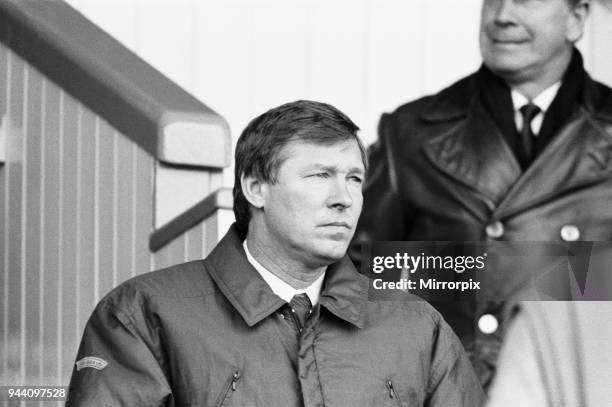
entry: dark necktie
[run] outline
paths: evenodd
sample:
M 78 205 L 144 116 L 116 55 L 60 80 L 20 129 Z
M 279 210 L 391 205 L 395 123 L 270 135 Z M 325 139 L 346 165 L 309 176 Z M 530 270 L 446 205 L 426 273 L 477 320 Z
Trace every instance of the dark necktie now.
M 299 330 L 301 331 L 305 324 L 305 323 L 312 311 L 312 306 L 309 298 L 306 293 L 302 293 L 294 296 L 289 304 L 299 326 Z
M 523 118 L 523 127 L 521 131 L 521 153 L 522 157 L 520 157 L 523 168 L 526 168 L 531 162 L 533 158 L 534 148 L 534 134 L 531 125 L 532 121 L 541 111 L 539 107 L 531 103 L 521 106 L 520 111 Z

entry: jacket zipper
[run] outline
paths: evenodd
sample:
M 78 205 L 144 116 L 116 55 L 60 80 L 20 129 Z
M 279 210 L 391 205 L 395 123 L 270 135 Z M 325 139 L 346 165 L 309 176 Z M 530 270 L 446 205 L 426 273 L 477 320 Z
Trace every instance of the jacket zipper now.
M 237 384 L 241 377 L 241 374 L 239 370 L 236 370 L 231 376 L 220 403 L 219 402 L 219 406 L 222 406 L 223 404 L 228 398 L 230 391 L 234 392 L 237 388 Z
M 396 392 L 394 387 L 393 382 L 391 379 L 387 379 L 386 384 L 388 391 L 389 398 L 394 399 L 395 399 L 397 406 L 400 407 L 402 406 L 401 401 L 399 398 L 399 396 Z

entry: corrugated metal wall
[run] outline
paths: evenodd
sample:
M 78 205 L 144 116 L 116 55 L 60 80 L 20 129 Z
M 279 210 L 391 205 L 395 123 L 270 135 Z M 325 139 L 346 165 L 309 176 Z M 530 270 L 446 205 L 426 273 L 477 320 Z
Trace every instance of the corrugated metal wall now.
M 153 193 L 154 159 L 138 146 L 55 85 L 0 43 L 0 113 L 7 154 L 6 161 L 0 168 L 0 247 L 1 282 L 0 325 L 2 336 L 0 383 L 66 384 L 85 322 L 97 301 L 115 285 L 139 272 L 149 271 L 152 260 L 148 247 L 153 218 Z

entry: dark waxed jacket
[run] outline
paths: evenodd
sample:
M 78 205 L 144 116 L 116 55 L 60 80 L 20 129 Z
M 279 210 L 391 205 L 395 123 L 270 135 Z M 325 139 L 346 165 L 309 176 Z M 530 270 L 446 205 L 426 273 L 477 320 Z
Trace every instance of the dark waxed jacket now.
M 287 304 L 274 294 L 247 260 L 238 236 L 233 227 L 207 258 L 136 277 L 116 288 L 99 303 L 86 327 L 77 360 L 90 356 L 104 359 L 109 364 L 101 370 L 90 367 L 74 370 L 70 385 L 69 406 L 285 406 L 477 406 L 481 404 L 483 394 L 460 342 L 435 310 L 421 300 L 373 303 L 367 300 L 367 279 L 359 275 L 348 258 L 328 268 L 320 303 L 300 334 L 286 310 Z
M 525 173 L 483 103 L 476 73 L 435 94 L 401 106 L 394 113 L 382 115 L 379 130 L 379 139 L 370 150 L 370 165 L 364 189 L 364 205 L 350 256 L 359 261 L 361 242 L 403 240 L 426 241 L 544 241 L 560 242 L 573 240 L 612 241 L 612 90 L 586 76 L 577 110 L 570 115 Z M 468 301 L 460 304 L 435 304 L 469 351 L 482 382 L 486 383 L 490 380 L 496 354 L 504 327 L 503 308 L 495 303 L 472 303 Z M 482 297 L 508 299 L 520 288 L 526 276 L 537 265 L 517 264 L 517 258 L 495 272 L 498 281 L 482 283 L 491 291 Z M 500 322 L 500 328 L 494 334 L 483 334 L 476 323 L 484 313 L 492 313 Z

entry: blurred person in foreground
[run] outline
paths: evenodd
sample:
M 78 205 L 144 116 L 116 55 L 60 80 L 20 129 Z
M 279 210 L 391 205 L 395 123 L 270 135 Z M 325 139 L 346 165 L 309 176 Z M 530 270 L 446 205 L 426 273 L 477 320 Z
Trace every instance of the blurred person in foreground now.
M 612 240 L 612 90 L 593 80 L 584 69 L 581 55 L 574 45 L 582 36 L 590 5 L 589 0 L 482 0 L 480 43 L 483 64 L 479 70 L 438 93 L 409 103 L 382 117 L 379 126 L 379 138 L 370 151 L 370 165 L 364 189 L 364 206 L 350 254 L 359 266 L 363 261 L 360 248 L 364 242 L 404 240 L 423 241 L 535 241 L 564 242 Z M 537 265 L 515 258 L 495 270 L 495 281 L 483 283 L 488 291 L 481 296 L 497 301 L 471 300 L 435 304 L 465 345 L 483 386 L 488 386 L 493 376 L 498 352 L 505 330 L 504 301 L 510 298 Z
M 516 303 L 511 311 L 512 316 L 507 335 L 500 353 L 497 373 L 491 387 L 488 407 L 512 407 L 516 406 L 533 407 L 561 406 L 566 407 L 589 407 L 612 406 L 612 388 L 610 380 L 612 376 L 612 348 L 610 341 L 612 332 L 612 242 L 595 242 L 590 250 L 586 283 L 583 291 L 575 284 L 571 284 L 575 293 L 575 298 L 583 301 L 527 301 Z M 573 274 L 565 273 L 571 280 Z
M 356 133 L 358 128 L 347 116 L 328 104 L 299 100 L 273 109 L 251 121 L 238 140 L 235 155 L 234 209 L 236 222 L 207 258 L 139 276 L 117 287 L 100 302 L 87 324 L 71 380 L 68 406 L 183 406 L 188 405 L 283 406 L 479 406 L 484 394 L 458 338 L 435 310 L 425 302 L 414 298 L 400 302 L 372 302 L 367 299 L 368 279 L 358 273 L 345 254 L 362 208 L 362 184 L 367 162 L 364 148 Z
M 579 407 L 596 407 L 612 405 L 612 388 L 609 381 L 612 376 L 612 347 L 609 342 L 612 336 L 611 303 L 593 302 L 533 302 L 522 302 L 508 330 L 507 338 L 500 353 L 498 371 L 491 387 L 488 407 L 546 407 L 550 406 Z

